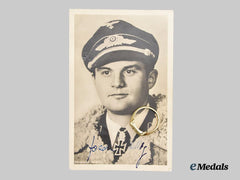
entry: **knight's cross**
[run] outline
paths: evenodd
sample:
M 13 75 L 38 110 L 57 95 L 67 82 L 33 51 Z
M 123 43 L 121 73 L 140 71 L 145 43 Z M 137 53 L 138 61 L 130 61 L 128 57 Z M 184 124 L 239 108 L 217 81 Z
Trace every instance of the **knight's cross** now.
M 115 151 L 114 155 L 115 153 L 115 156 L 121 156 L 124 152 L 125 154 L 126 147 L 126 143 L 122 143 L 124 142 L 121 140 L 119 141 L 117 142 L 119 143 L 115 143 L 114 146 L 113 151 Z

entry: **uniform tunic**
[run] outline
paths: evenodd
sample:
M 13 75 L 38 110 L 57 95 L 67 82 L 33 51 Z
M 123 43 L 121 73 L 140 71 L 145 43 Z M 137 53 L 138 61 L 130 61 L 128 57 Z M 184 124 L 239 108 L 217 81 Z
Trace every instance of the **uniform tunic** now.
M 161 123 L 157 131 L 149 135 L 144 136 L 140 136 L 136 135 L 125 153 L 116 161 L 114 161 L 114 157 L 110 139 L 109 134 L 106 123 L 106 108 L 101 105 L 95 107 L 82 118 L 75 122 L 74 127 L 74 163 L 77 164 L 136 164 L 163 165 L 167 165 L 167 109 L 166 96 L 160 94 L 157 96 L 151 96 L 150 106 L 156 109 L 160 117 L 160 121 Z M 149 120 L 149 116 L 147 116 L 144 121 Z M 144 122 L 140 129 L 144 128 Z

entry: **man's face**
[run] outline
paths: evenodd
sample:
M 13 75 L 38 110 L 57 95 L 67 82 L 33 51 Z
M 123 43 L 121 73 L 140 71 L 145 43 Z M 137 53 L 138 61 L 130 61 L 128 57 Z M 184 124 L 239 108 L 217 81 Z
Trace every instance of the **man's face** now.
M 141 106 L 145 105 L 147 102 L 149 92 L 148 83 L 148 79 L 144 64 L 138 61 L 124 61 L 120 61 L 114 62 L 107 64 L 95 69 L 95 83 L 98 94 L 101 101 L 106 108 L 113 113 L 118 114 L 132 114 L 134 110 Z

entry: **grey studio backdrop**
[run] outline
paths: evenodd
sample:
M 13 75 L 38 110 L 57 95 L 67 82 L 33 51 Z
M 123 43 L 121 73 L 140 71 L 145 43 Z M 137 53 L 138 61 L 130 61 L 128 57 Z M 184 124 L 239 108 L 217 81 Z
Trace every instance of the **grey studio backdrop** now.
M 110 179 L 180 179 L 237 179 L 238 174 L 239 148 L 239 75 L 239 34 L 240 30 L 238 21 L 240 14 L 238 1 L 193 1 L 189 0 L 175 1 L 131 1 L 127 0 L 115 1 L 37 1 L 24 0 L 20 1 L 0 1 L 0 18 L 1 22 L 0 35 L 0 44 L 1 48 L 0 59 L 1 86 L 0 101 L 1 108 L 0 121 L 1 154 L 0 159 L 1 168 L 0 179 Z M 147 9 L 174 10 L 174 51 L 173 112 L 173 172 L 92 171 L 73 171 L 69 170 L 68 148 L 69 144 L 68 99 L 68 57 L 69 29 L 68 13 L 70 8 L 89 9 Z M 225 171 L 191 171 L 189 166 L 193 163 L 224 163 L 229 165 L 229 169 Z

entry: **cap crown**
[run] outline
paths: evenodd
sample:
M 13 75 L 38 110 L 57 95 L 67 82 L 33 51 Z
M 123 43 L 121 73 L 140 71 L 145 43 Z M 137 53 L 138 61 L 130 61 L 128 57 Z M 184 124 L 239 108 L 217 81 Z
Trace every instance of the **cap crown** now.
M 127 60 L 142 61 L 147 64 L 154 66 L 158 58 L 159 50 L 158 44 L 155 38 L 151 34 L 144 31 L 134 26 L 129 23 L 122 20 L 113 20 L 100 27 L 83 48 L 82 55 L 85 65 L 89 71 L 93 71 L 95 67 L 98 67 L 111 62 L 122 60 Z

